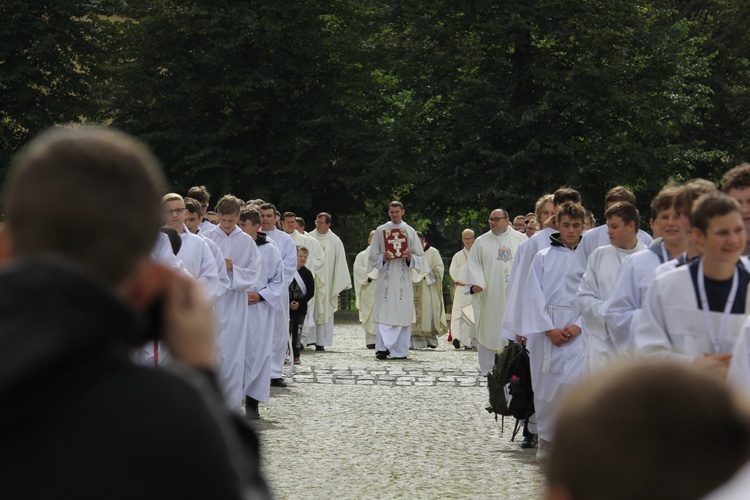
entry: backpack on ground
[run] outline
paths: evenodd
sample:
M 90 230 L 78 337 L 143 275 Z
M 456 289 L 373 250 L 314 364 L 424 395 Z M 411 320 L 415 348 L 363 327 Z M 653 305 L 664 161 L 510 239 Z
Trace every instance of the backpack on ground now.
M 531 386 L 531 379 L 529 353 L 523 345 L 510 341 L 503 351 L 495 354 L 495 364 L 492 371 L 488 377 L 488 387 L 490 404 L 487 408 L 488 412 L 495 413 L 495 420 L 499 414 L 504 425 L 504 416 L 516 417 L 516 421 L 511 441 L 513 441 L 519 430 L 521 421 L 529 418 L 534 413 L 533 396 L 533 390 Z

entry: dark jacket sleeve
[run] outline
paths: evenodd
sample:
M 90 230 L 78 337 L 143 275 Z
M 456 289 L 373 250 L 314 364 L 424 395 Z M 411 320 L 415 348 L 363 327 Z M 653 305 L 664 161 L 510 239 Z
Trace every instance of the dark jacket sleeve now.
M 307 268 L 303 267 L 298 271 L 304 282 L 306 289 L 305 295 L 299 302 L 306 305 L 312 298 L 315 292 L 315 283 L 314 278 L 311 272 Z

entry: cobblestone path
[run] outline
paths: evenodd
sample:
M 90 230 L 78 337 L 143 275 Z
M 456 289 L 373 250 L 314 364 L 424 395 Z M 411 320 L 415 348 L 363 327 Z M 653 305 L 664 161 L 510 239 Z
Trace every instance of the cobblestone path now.
M 271 401 L 260 408 L 262 419 L 255 424 L 261 439 L 265 473 L 276 496 L 283 499 L 436 498 L 471 498 L 532 499 L 542 497 L 543 483 L 540 468 L 534 459 L 534 450 L 521 450 L 517 442 L 510 442 L 514 423 L 506 419 L 504 430 L 484 408 L 487 403 L 486 382 L 478 370 L 475 351 L 456 350 L 443 339 L 439 348 L 410 351 L 409 359 L 380 361 L 364 345 L 364 335 L 351 313 L 336 317 L 334 346 L 321 353 L 308 349 L 302 353 L 302 365 L 295 366 L 287 389 L 272 388 Z

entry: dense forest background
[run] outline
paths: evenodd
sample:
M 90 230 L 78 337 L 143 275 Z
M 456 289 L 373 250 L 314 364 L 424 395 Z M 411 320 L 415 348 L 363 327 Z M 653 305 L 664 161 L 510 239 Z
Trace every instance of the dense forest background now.
M 636 191 L 643 216 L 650 200 L 665 181 L 702 177 L 717 180 L 726 169 L 748 158 L 750 134 L 750 35 L 747 29 L 750 5 L 746 0 L 410 0 L 280 0 L 88 1 L 48 0 L 41 2 L 4 0 L 0 10 L 0 178 L 14 152 L 39 131 L 56 123 L 95 122 L 117 126 L 145 140 L 162 160 L 174 190 L 183 193 L 192 185 L 205 184 L 215 197 L 228 192 L 245 199 L 262 198 L 306 218 L 309 228 L 320 210 L 333 213 L 333 227 L 352 253 L 363 249 L 368 231 L 386 219 L 387 201 L 397 198 L 406 203 L 407 219 L 447 256 L 458 250 L 462 227 L 485 231 L 488 211 L 500 205 L 514 215 L 532 210 L 536 198 L 564 184 L 580 189 L 586 206 L 601 218 L 604 192 L 621 183 Z

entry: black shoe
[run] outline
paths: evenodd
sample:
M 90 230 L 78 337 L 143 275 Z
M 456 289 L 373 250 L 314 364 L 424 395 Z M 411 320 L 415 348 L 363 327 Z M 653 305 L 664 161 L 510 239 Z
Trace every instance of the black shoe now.
M 436 346 L 427 344 L 429 345 L 427 347 L 432 349 L 436 349 L 438 347 Z
M 247 420 L 259 420 L 260 418 L 258 407 L 259 402 L 253 398 L 246 396 L 245 400 L 246 416 Z
M 530 434 L 532 435 L 525 436 L 524 439 L 521 444 L 521 448 L 526 449 L 535 448 L 537 445 L 538 440 L 538 436 L 535 434 Z
M 273 378 L 275 379 L 271 379 L 270 385 L 273 387 L 280 387 L 284 388 L 289 386 L 288 385 L 282 378 Z
M 324 346 L 322 346 L 316 345 L 315 348 L 316 351 L 325 351 L 325 350 Z
M 375 344 L 367 344 L 366 347 L 368 349 L 375 349 Z
M 456 338 L 454 338 L 452 342 L 452 344 L 456 350 L 460 349 L 461 345 L 460 341 Z
M 386 360 L 388 355 L 386 351 L 376 351 L 375 355 L 378 360 Z

